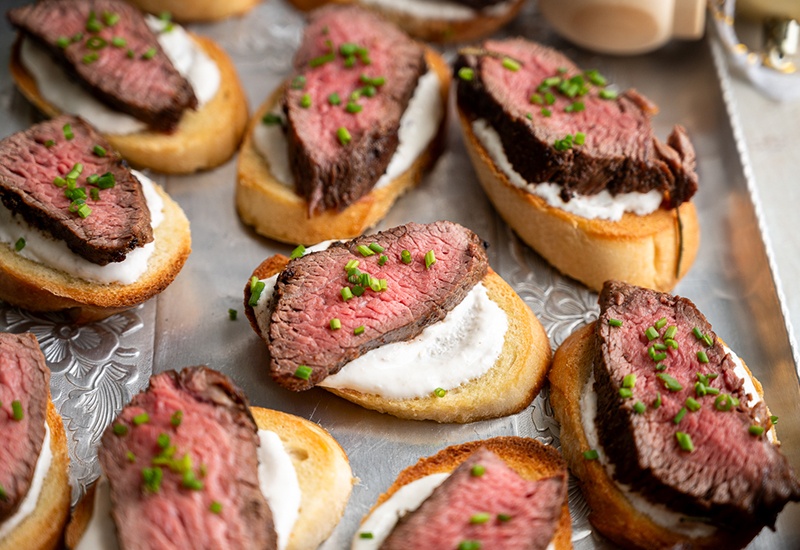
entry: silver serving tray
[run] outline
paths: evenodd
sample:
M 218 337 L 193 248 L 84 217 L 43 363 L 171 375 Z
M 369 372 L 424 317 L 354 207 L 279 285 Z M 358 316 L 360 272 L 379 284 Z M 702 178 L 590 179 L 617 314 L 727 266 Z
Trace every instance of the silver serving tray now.
M 150 373 L 204 363 L 231 376 L 245 390 L 253 404 L 293 413 L 320 423 L 334 435 L 348 453 L 357 483 L 342 521 L 323 549 L 347 548 L 361 518 L 402 468 L 449 445 L 500 435 L 530 436 L 558 447 L 559 433 L 545 390 L 526 411 L 506 418 L 463 425 L 445 425 L 401 420 L 363 409 L 319 389 L 297 394 L 280 389 L 268 380 L 266 348 L 242 315 L 242 288 L 253 268 L 267 256 L 293 248 L 260 237 L 239 221 L 234 208 L 235 160 L 215 170 L 178 178 L 149 173 L 181 204 L 192 222 L 193 252 L 180 276 L 164 293 L 144 305 L 97 323 L 75 327 L 57 315 L 35 315 L 0 304 L 0 330 L 36 333 L 52 370 L 52 395 L 64 419 L 69 441 L 74 502 L 99 473 L 95 450 L 101 431 L 133 395 L 145 387 Z M 653 125 L 661 138 L 678 122 L 687 127 L 697 150 L 700 190 L 695 199 L 703 236 L 697 262 L 675 291 L 692 299 L 711 321 L 717 333 L 743 357 L 764 386 L 772 412 L 780 417 L 777 431 L 790 462 L 800 472 L 800 384 L 781 303 L 773 277 L 753 199 L 724 101 L 730 81 L 721 55 L 708 41 L 671 44 L 654 54 L 628 58 L 607 57 L 579 50 L 555 37 L 530 3 L 503 35 L 520 35 L 559 47 L 584 68 L 596 68 L 621 87 L 635 87 L 662 108 Z M 411 221 L 451 220 L 467 225 L 489 242 L 490 263 L 538 315 L 555 349 L 573 330 L 597 318 L 596 295 L 557 272 L 522 243 L 495 213 L 477 182 L 452 115 L 447 151 L 420 187 L 401 199 L 378 226 L 379 230 Z M 191 28 L 216 40 L 230 53 L 238 68 L 253 111 L 286 75 L 302 32 L 303 17 L 280 0 L 269 0 L 245 17 Z M 36 113 L 13 88 L 7 68 L 0 73 L 0 137 L 23 129 L 38 119 Z M 776 531 L 764 530 L 749 549 L 800 549 L 800 506 L 792 504 L 780 515 Z M 576 549 L 612 547 L 590 529 L 588 510 L 573 479 L 569 492 Z M 0 59 L 8 59 L 13 35 L 6 22 L 0 37 Z M 0 1 L 3 11 L 25 1 Z M 228 308 L 239 310 L 239 320 L 229 321 Z M 454 48 L 444 51 L 452 59 Z

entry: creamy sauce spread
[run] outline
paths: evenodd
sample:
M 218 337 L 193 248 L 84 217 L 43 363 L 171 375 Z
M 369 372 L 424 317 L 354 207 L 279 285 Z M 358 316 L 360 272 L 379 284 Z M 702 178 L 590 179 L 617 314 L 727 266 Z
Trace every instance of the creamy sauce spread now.
M 439 79 L 434 71 L 429 71 L 419 79 L 417 86 L 406 110 L 401 117 L 398 135 L 398 146 L 385 172 L 375 184 L 374 189 L 381 188 L 397 178 L 410 168 L 414 162 L 429 145 L 435 136 L 444 113 L 444 106 L 441 100 Z M 281 125 L 257 124 L 253 134 L 253 141 L 256 149 L 269 163 L 271 173 L 275 180 L 287 187 L 294 189 L 294 179 L 289 162 L 287 141 Z M 274 114 L 282 116 L 279 111 L 275 109 Z
M 278 548 L 282 550 L 286 547 L 290 533 L 298 516 L 301 496 L 296 473 L 290 457 L 277 434 L 268 430 L 258 430 L 260 445 L 258 452 L 259 468 L 258 472 L 260 487 L 270 507 L 278 536 Z M 103 474 L 95 484 L 94 510 L 86 529 L 75 550 L 119 550 L 115 526 L 111 514 L 110 486 L 107 479 Z
M 35 466 L 33 478 L 28 492 L 13 515 L 0 524 L 0 540 L 2 540 L 7 536 L 35 510 L 44 484 L 45 479 L 50 469 L 53 457 L 50 445 L 50 428 L 45 420 L 45 432 L 42 447 Z
M 560 198 L 561 186 L 551 182 L 529 183 L 516 171 L 507 157 L 497 131 L 486 120 L 478 119 L 473 122 L 472 128 L 475 135 L 497 167 L 502 171 L 513 185 L 543 199 L 551 206 L 587 219 L 600 219 L 618 222 L 626 211 L 642 216 L 655 212 L 659 208 L 663 198 L 659 191 L 653 190 L 646 193 L 632 192 L 613 195 L 606 190 L 594 195 L 576 195 L 566 202 Z
M 22 42 L 20 53 L 21 62 L 35 80 L 39 91 L 46 101 L 62 111 L 81 116 L 102 132 L 108 134 L 126 135 L 146 130 L 148 125 L 134 117 L 112 109 L 96 99 L 81 86 L 70 79 L 45 49 L 26 37 Z M 219 68 L 192 39 L 184 29 L 173 23 L 172 31 L 162 32 L 166 22 L 151 16 L 146 16 L 147 24 L 157 34 L 160 45 L 179 73 L 189 81 L 198 100 L 198 110 L 216 95 L 221 79 Z
M 455 2 L 435 0 L 405 0 L 401 2 L 394 0 L 360 0 L 363 4 L 383 7 L 393 11 L 403 12 L 422 19 L 433 19 L 458 21 L 471 19 L 479 15 L 488 16 L 499 16 L 508 11 L 513 4 L 513 1 L 502 2 L 488 7 L 482 10 L 477 10 Z
M 392 399 L 406 399 L 429 396 L 438 388 L 450 390 L 481 376 L 492 368 L 502 352 L 508 325 L 508 316 L 500 306 L 489 298 L 486 287 L 478 282 L 461 301 L 442 321 L 428 326 L 416 337 L 408 341 L 386 344 L 370 351 L 345 365 L 338 373 L 326 377 L 319 385 L 324 387 L 355 390 Z M 277 275 L 264 280 L 265 287 L 254 310 L 261 333 L 267 335 L 269 327 L 269 303 L 277 279 Z
M 713 535 L 716 530 L 713 526 L 700 523 L 687 522 L 684 515 L 674 511 L 663 504 L 651 502 L 628 486 L 615 481 L 616 485 L 635 509 L 648 517 L 657 524 L 692 538 L 704 537 Z M 594 390 L 594 373 L 592 372 L 581 395 L 580 404 L 582 425 L 590 449 L 596 450 L 598 454 L 598 460 L 604 467 L 609 478 L 613 480 L 615 467 L 609 461 L 600 442 L 596 423 L 597 405 L 597 395 Z M 723 350 L 730 355 L 735 365 L 734 372 L 744 380 L 744 391 L 752 397 L 747 403 L 752 406 L 762 400 L 756 391 L 752 378 L 748 374 L 738 356 L 724 344 Z M 771 429 L 767 434 L 768 439 L 773 443 L 775 439 Z
M 104 266 L 93 263 L 71 251 L 65 243 L 32 226 L 0 204 L 0 243 L 5 243 L 13 248 L 19 238 L 25 238 L 25 247 L 16 253 L 26 258 L 85 280 L 106 284 L 114 283 L 131 284 L 137 281 L 147 270 L 148 262 L 156 246 L 155 240 L 128 253 L 122 262 L 112 262 Z M 153 181 L 134 169 L 133 174 L 140 183 L 151 215 L 151 225 L 154 231 L 164 219 L 163 200 L 156 190 Z

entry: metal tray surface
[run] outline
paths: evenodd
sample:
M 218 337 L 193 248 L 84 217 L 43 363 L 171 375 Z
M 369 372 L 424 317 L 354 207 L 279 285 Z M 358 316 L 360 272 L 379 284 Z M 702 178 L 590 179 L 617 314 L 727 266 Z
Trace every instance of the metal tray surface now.
M 515 416 L 463 425 L 445 425 L 401 420 L 363 409 L 317 388 L 297 395 L 274 386 L 267 375 L 267 351 L 242 314 L 242 289 L 252 269 L 269 254 L 289 252 L 292 248 L 260 237 L 239 221 L 234 208 L 235 160 L 215 170 L 179 178 L 150 173 L 182 206 L 192 222 L 193 252 L 180 276 L 164 293 L 144 305 L 97 323 L 75 327 L 57 315 L 35 315 L 0 304 L 0 330 L 35 332 L 53 372 L 51 393 L 64 419 L 69 441 L 74 502 L 100 472 L 94 453 L 101 432 L 126 402 L 146 385 L 150 373 L 204 363 L 231 376 L 244 389 L 253 404 L 282 410 L 316 421 L 332 433 L 348 453 L 357 482 L 342 521 L 323 549 L 347 548 L 362 516 L 404 467 L 449 445 L 500 435 L 530 436 L 558 447 L 559 430 L 544 390 L 529 408 Z M 716 71 L 708 41 L 671 44 L 654 54 L 628 58 L 606 57 L 578 49 L 557 38 L 537 14 L 532 2 L 502 35 L 522 35 L 560 48 L 584 68 L 596 68 L 621 87 L 635 87 L 662 108 L 654 123 L 657 135 L 664 137 L 676 122 L 686 126 L 697 150 L 700 190 L 695 199 L 703 233 L 697 262 L 674 292 L 691 298 L 712 322 L 716 331 L 744 359 L 763 384 L 772 412 L 780 417 L 778 432 L 793 468 L 800 471 L 800 384 L 780 301 L 753 200 L 723 97 L 728 76 L 723 62 Z M 491 266 L 516 289 L 542 322 L 555 349 L 573 330 L 597 318 L 596 294 L 558 273 L 526 246 L 494 212 L 474 174 L 453 115 L 445 154 L 418 188 L 399 200 L 377 229 L 414 221 L 452 220 L 470 227 L 488 241 Z M 291 57 L 300 39 L 304 18 L 281 0 L 269 0 L 243 18 L 190 28 L 217 40 L 234 58 L 253 111 L 289 71 Z M 0 69 L 0 136 L 29 127 L 39 116 L 13 88 L 7 68 Z M 800 549 L 800 505 L 792 504 L 780 515 L 776 531 L 764 530 L 749 549 Z M 579 549 L 613 547 L 590 529 L 586 506 L 573 479 L 570 490 L 574 545 Z M 5 22 L 0 35 L 0 59 L 8 59 L 13 34 Z M 228 308 L 239 310 L 238 321 L 229 321 Z M 3 10 L 26 2 L 3 0 Z M 444 50 L 451 59 L 455 48 Z

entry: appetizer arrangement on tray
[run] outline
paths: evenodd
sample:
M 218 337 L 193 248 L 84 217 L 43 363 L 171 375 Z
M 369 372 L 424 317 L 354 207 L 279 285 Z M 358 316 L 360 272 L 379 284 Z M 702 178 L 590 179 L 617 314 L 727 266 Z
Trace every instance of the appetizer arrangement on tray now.
M 657 107 L 635 90 L 620 91 L 595 69 L 583 70 L 558 51 L 520 37 L 461 46 L 451 68 L 436 50 L 416 40 L 463 41 L 493 32 L 518 14 L 522 0 L 290 1 L 311 14 L 287 76 L 251 117 L 233 64 L 220 46 L 179 26 L 168 15 L 144 16 L 161 5 L 147 0 L 44 0 L 9 11 L 8 20 L 19 32 L 9 64 L 17 89 L 49 119 L 0 140 L 0 300 L 32 312 L 67 312 L 73 328 L 146 302 L 176 280 L 191 251 L 189 222 L 178 204 L 150 177 L 128 165 L 180 175 L 221 165 L 238 152 L 234 203 L 240 219 L 263 237 L 298 245 L 291 254 L 248 259 L 252 272 L 243 272 L 245 317 L 264 344 L 263 386 L 239 388 L 232 377 L 205 366 L 156 365 L 143 392 L 120 401 L 97 441 L 101 475 L 70 510 L 67 436 L 50 394 L 50 369 L 37 341 L 48 334 L 0 335 L 0 548 L 254 548 L 311 550 L 331 537 L 360 478 L 345 450 L 324 427 L 325 413 L 311 419 L 250 405 L 262 387 L 300 401 L 317 386 L 367 409 L 407 420 L 462 424 L 507 417 L 528 408 L 549 380 L 549 402 L 561 429 L 560 449 L 528 437 L 491 437 L 445 447 L 402 470 L 363 517 L 351 548 L 572 549 L 568 474 L 575 475 L 596 532 L 624 548 L 743 548 L 791 502 L 800 502 L 800 481 L 781 449 L 760 383 L 688 298 L 667 294 L 690 269 L 699 250 L 696 155 L 686 130 L 678 124 L 663 143 L 650 125 Z M 489 264 L 488 241 L 454 221 L 410 222 L 367 235 L 403 194 L 414 190 L 445 149 L 451 78 L 464 144 L 488 199 L 521 239 L 565 275 L 599 293 L 600 318 L 576 331 L 553 353 L 546 329 L 520 295 Z M 213 21 L 252 10 L 253 0 L 227 2 L 165 2 L 180 21 Z

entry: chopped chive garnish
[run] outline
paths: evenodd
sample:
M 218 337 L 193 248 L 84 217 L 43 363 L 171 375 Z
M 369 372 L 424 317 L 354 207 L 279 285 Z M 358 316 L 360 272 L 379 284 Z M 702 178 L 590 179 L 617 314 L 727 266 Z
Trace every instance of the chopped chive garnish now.
M 233 321 L 237 320 L 238 313 L 236 309 L 229 308 L 228 310 L 228 314 L 229 320 Z
M 266 125 L 278 125 L 282 124 L 283 120 L 280 116 L 273 113 L 266 113 L 262 118 L 262 123 Z
M 182 424 L 183 414 L 182 410 L 177 410 L 171 415 L 170 422 L 173 427 L 178 427 Z
M 25 248 L 26 244 L 25 238 L 21 237 L 16 241 L 14 248 L 18 252 Z
M 708 395 L 718 395 L 721 391 L 717 388 L 705 386 L 705 390 Z
M 136 457 L 135 455 L 132 451 L 128 450 L 126 454 L 126 459 L 127 457 L 128 462 L 133 463 L 137 462 L 136 461 Z
M 712 347 L 713 345 L 713 341 L 709 335 L 708 334 L 704 334 L 706 335 L 703 335 L 702 340 L 706 345 L 708 347 Z
M 346 105 L 345 109 L 348 113 L 355 114 L 359 113 L 363 110 L 363 106 L 359 104 L 352 101 Z
M 682 390 L 683 386 L 673 377 L 665 373 L 659 373 L 655 375 L 663 382 L 666 388 L 672 392 L 676 392 Z
M 682 432 L 676 432 L 676 438 L 679 445 L 682 450 L 687 452 L 691 452 L 695 449 L 693 443 L 689 434 Z
M 158 492 L 160 489 L 161 482 L 163 478 L 163 470 L 159 467 L 155 467 L 153 468 L 143 468 L 142 473 L 145 489 L 151 492 Z
M 772 425 L 774 425 L 778 423 L 778 416 L 773 415 L 771 416 L 770 417 L 770 421 Z
M 328 100 L 329 104 L 333 106 L 337 106 L 341 104 L 341 99 L 338 93 L 334 92 L 335 93 L 332 93 L 328 96 Z
M 661 405 L 662 404 L 662 400 L 660 392 L 657 392 L 657 396 L 652 406 L 653 406 L 654 409 L 658 409 Z
M 654 325 L 657 330 L 659 330 L 665 326 L 666 326 L 667 320 L 664 316 L 657 321 Z
M 63 132 L 65 139 L 70 140 L 74 139 L 74 134 L 71 127 L 71 124 L 68 123 L 63 126 Z
M 164 433 L 160 433 L 157 437 L 157 444 L 159 448 L 164 449 L 165 449 L 170 446 L 170 438 L 168 434 Z
M 645 412 L 646 408 L 645 404 L 641 401 L 637 401 L 634 405 L 633 408 L 634 412 L 638 414 L 642 414 Z
M 248 306 L 254 307 L 257 305 L 262 293 L 266 286 L 264 282 L 259 280 L 256 276 L 251 277 L 250 293 L 250 297 L 248 301 Z
M 130 49 L 128 49 L 126 53 L 126 55 L 129 59 L 133 59 L 135 57 L 135 53 L 134 50 Z
M 183 473 L 182 484 L 185 488 L 192 490 L 202 490 L 204 486 L 204 483 L 196 478 L 194 473 L 190 470 Z
M 633 393 L 631 389 L 622 387 L 624 388 L 619 389 L 619 396 L 625 399 L 631 398 L 633 395 Z
M 615 327 L 619 327 L 623 326 L 623 321 L 618 319 L 609 318 L 607 323 L 611 326 Z
M 617 92 L 610 90 L 600 90 L 598 94 L 598 95 L 601 99 L 608 100 L 612 100 L 617 98 L 618 94 Z
M 318 67 L 335 60 L 336 56 L 335 52 L 332 51 L 314 58 L 309 61 L 309 66 L 313 68 Z
M 699 328 L 698 327 L 694 327 L 692 331 L 693 335 L 699 340 L 702 339 L 703 335 Z
M 667 339 L 674 339 L 674 338 L 677 333 L 677 327 L 673 325 L 668 327 L 664 334 L 664 338 Z
M 467 67 L 463 67 L 458 70 L 458 76 L 461 80 L 468 81 L 472 81 L 474 77 L 474 69 Z
M 365 332 L 365 328 L 363 325 L 361 325 L 357 327 L 353 330 L 354 335 L 359 335 L 364 333 Z
M 341 329 L 341 322 L 339 318 L 333 318 L 332 320 L 331 318 L 329 325 L 331 330 L 337 330 Z
M 305 93 L 301 98 L 300 103 L 301 107 L 306 109 L 310 107 L 312 103 L 310 94 Z
M 707 387 L 702 383 L 704 382 L 697 382 L 695 385 L 695 392 L 698 397 L 702 397 L 706 395 L 708 393 L 707 391 Z
M 676 350 L 679 349 L 679 345 L 677 341 L 673 339 L 669 338 L 665 338 L 664 342 L 667 346 L 668 347 Z
M 585 110 L 585 104 L 580 101 L 576 101 L 571 104 L 565 107 L 564 111 L 569 113 L 578 112 Z
M 373 539 L 374 537 L 373 533 L 371 532 L 363 532 L 359 533 L 359 538 L 364 539 Z
M 701 350 L 696 353 L 697 357 L 700 363 L 705 364 L 709 362 L 709 360 L 705 352 Z
M 353 286 L 352 290 L 352 294 L 357 297 L 359 297 L 363 294 L 365 290 L 363 286 L 357 284 Z
M 550 109 L 546 108 L 542 108 L 541 110 L 541 114 L 545 117 L 549 117 L 552 115 L 552 111 Z
M 348 272 L 357 268 L 359 264 L 359 260 L 354 259 L 350 259 L 345 266 L 345 271 Z
M 471 516 L 469 522 L 471 524 L 482 524 L 487 522 L 491 519 L 491 515 L 487 512 L 480 512 L 482 513 L 477 513 Z
M 85 44 L 87 48 L 94 50 L 100 50 L 106 47 L 108 43 L 106 40 L 98 36 L 95 36 L 88 39 Z
M 502 61 L 502 66 L 508 70 L 515 72 L 519 71 L 521 67 L 520 63 L 517 61 L 508 57 L 504 57 Z
M 351 135 L 348 130 L 344 127 L 339 127 L 337 130 L 337 136 L 340 143 L 344 146 L 348 145 L 352 139 Z
M 664 360 L 668 357 L 667 356 L 663 351 L 658 353 L 654 353 L 653 358 L 654 361 L 659 362 Z
M 530 96 L 529 100 L 531 104 L 543 105 L 544 104 L 544 100 L 542 96 L 539 93 L 535 93 Z
M 586 460 L 594 460 L 598 459 L 599 455 L 597 451 L 598 450 L 592 449 L 583 452 L 583 458 Z
M 366 257 L 374 255 L 375 253 L 371 248 L 365 245 L 358 245 L 357 248 L 358 251 L 362 256 Z
M 439 387 L 434 390 L 434 394 L 438 397 L 440 397 L 440 398 L 445 396 L 447 392 L 442 388 Z
M 216 501 L 212 501 L 212 502 L 209 507 L 209 509 L 212 513 L 216 514 L 220 514 L 222 510 L 222 505 L 220 502 Z
M 471 471 L 471 475 L 475 477 L 479 477 L 483 476 L 486 470 L 484 466 L 480 464 L 476 464 L 472 466 Z
M 658 331 L 652 326 L 651 326 L 647 328 L 645 332 L 645 336 L 647 337 L 648 341 L 651 341 L 659 337 Z
M 150 418 L 148 413 L 145 412 L 138 415 L 134 416 L 132 420 L 134 425 L 138 426 L 149 422 Z
M 684 407 L 682 407 L 673 419 L 674 424 L 679 424 L 686 414 L 688 410 Z
M 388 260 L 388 256 L 384 255 L 380 255 L 378 260 L 378 264 L 381 266 L 385 265 L 385 264 Z
M 504 523 L 509 521 L 513 518 L 510 514 L 500 513 L 501 514 L 497 514 L 497 520 Z
M 548 87 L 557 86 L 562 83 L 562 78 L 561 78 L 557 76 L 556 76 L 546 78 L 542 81 L 542 85 L 546 87 Z
M 113 37 L 111 41 L 112 46 L 119 48 L 126 46 L 127 42 L 125 38 L 119 37 Z
M 700 403 L 693 398 L 688 396 L 685 402 L 686 407 L 689 411 L 694 412 L 698 411 L 701 407 Z
M 659 371 L 663 371 L 666 370 L 667 366 L 665 364 L 661 363 L 660 363 L 656 365 L 655 370 Z
M 553 105 L 555 102 L 555 95 L 550 92 L 545 92 L 544 96 L 546 104 L 549 105 Z
M 666 351 L 669 347 L 665 344 L 657 342 L 653 346 L 654 350 L 659 351 Z
M 102 24 L 94 18 L 90 16 L 90 18 L 87 22 L 85 27 L 88 32 L 96 33 L 102 30 Z
M 303 75 L 299 75 L 295 77 L 294 77 L 290 85 L 292 89 L 302 89 L 305 87 L 306 83 L 306 79 Z
M 345 57 L 349 57 L 355 55 L 358 49 L 358 45 L 353 43 L 346 42 L 341 44 L 339 48 L 339 53 Z
M 731 410 L 733 406 L 733 402 L 732 397 L 726 394 L 720 394 L 715 398 L 714 405 L 715 409 L 722 412 L 726 412 Z
M 381 76 L 377 77 L 369 77 L 363 74 L 360 77 L 360 81 L 365 84 L 374 86 L 379 87 L 385 84 L 386 78 Z
M 63 49 L 70 45 L 71 41 L 69 37 L 63 36 L 62 36 L 57 39 L 56 44 L 58 47 Z
M 353 298 L 353 293 L 349 287 L 344 287 L 340 290 L 343 301 L 351 300 L 349 299 Z
M 577 132 L 575 135 L 574 142 L 577 145 L 583 145 L 585 142 L 586 137 L 585 133 L 581 132 Z
M 605 86 L 607 82 L 605 78 L 597 70 L 591 69 L 593 70 L 586 71 L 585 75 L 591 83 L 597 86 Z
M 95 145 L 93 148 L 93 153 L 98 156 L 100 157 L 104 157 L 108 154 L 107 153 L 106 149 L 99 145 Z
M 298 245 L 292 252 L 290 255 L 290 259 L 296 259 L 301 257 L 304 255 L 306 248 L 302 245 Z
M 377 243 L 371 243 L 369 246 L 370 249 L 377 253 L 383 252 L 386 249 Z
M 632 373 L 627 375 L 623 378 L 623 381 L 622 386 L 625 388 L 634 388 L 636 380 L 636 375 Z
M 412 261 L 411 253 L 407 250 L 403 250 L 401 253 L 401 261 L 406 264 L 410 264 Z
M 153 58 L 156 54 L 157 52 L 156 48 L 152 47 L 151 47 L 144 52 L 141 57 L 144 60 L 149 60 Z
M 54 146 L 55 145 L 55 141 L 51 139 L 44 141 L 44 143 L 45 147 L 50 148 Z
M 76 211 L 80 217 L 84 219 L 88 217 L 92 212 L 91 208 L 87 205 L 85 204 L 81 204 L 77 209 Z
M 310 376 L 314 370 L 309 367 L 304 365 L 300 365 L 294 373 L 294 377 L 304 380 L 309 380 Z
M 435 255 L 433 250 L 429 250 L 425 255 L 424 259 L 425 263 L 426 269 L 430 269 L 430 268 L 436 261 Z
M 761 436 L 764 432 L 765 431 L 763 427 L 758 425 L 751 425 L 748 430 L 749 434 L 756 436 Z
M 113 433 L 118 436 L 123 436 L 127 434 L 128 433 L 128 429 L 126 425 L 122 424 L 114 424 L 112 428 Z

